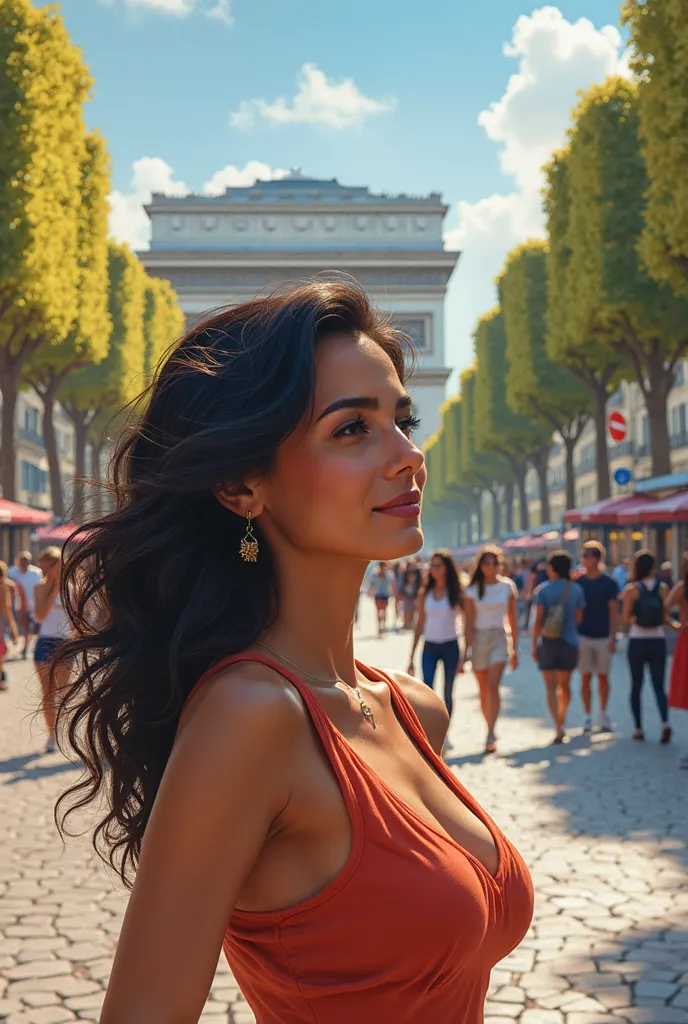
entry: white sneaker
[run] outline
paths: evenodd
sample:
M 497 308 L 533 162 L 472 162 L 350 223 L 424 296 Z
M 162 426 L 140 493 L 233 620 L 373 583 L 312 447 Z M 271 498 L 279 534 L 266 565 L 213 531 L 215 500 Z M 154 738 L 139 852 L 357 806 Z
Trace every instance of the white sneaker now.
M 56 752 L 57 746 L 55 738 L 51 736 L 48 740 L 45 749 L 45 753 L 51 753 Z
M 583 722 L 583 733 L 592 733 L 593 723 L 592 715 L 585 715 Z
M 613 724 L 605 710 L 600 713 L 599 720 L 599 727 L 602 732 L 613 732 L 614 728 Z

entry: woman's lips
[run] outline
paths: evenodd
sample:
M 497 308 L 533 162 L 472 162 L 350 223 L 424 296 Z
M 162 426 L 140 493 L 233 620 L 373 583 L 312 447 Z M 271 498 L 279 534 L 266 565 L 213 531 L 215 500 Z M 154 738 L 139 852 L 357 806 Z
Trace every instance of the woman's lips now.
M 379 513 L 400 518 L 419 518 L 421 509 L 419 502 L 412 502 L 414 503 L 402 504 L 384 508 L 380 508 L 373 510 Z

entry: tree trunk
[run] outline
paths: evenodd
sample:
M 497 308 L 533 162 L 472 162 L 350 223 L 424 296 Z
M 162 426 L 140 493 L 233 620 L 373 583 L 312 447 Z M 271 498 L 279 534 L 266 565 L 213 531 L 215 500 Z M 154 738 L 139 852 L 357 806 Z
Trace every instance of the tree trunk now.
M 0 483 L 2 487 L 3 497 L 12 501 L 16 500 L 16 449 L 15 422 L 18 392 L 19 368 L 3 348 L 0 352 L 0 389 L 2 393 L 2 414 L 1 423 L 2 435 L 0 443 Z
M 504 492 L 505 516 L 505 532 L 509 534 L 513 532 L 513 514 L 514 492 L 514 483 L 511 481 L 505 485 Z
M 497 538 L 501 531 L 501 510 L 497 490 L 497 488 L 492 488 L 490 492 L 492 499 L 492 534 L 493 538 Z
M 565 448 L 566 457 L 565 468 L 565 479 L 566 493 L 565 510 L 571 510 L 575 508 L 575 479 L 574 456 L 575 448 L 578 438 L 574 436 L 563 437 Z
M 608 384 L 597 381 L 591 387 L 594 398 L 594 410 L 593 417 L 595 426 L 597 489 L 597 496 L 598 500 L 609 498 L 611 494 L 610 472 L 607 442 L 607 421 L 606 406 L 608 395 Z
M 85 511 L 85 465 L 88 428 L 88 413 L 72 407 L 70 414 L 75 429 L 75 464 L 73 510 L 76 520 L 79 524 L 84 521 Z
M 92 475 L 94 483 L 93 502 L 93 512 L 96 517 L 102 516 L 104 509 L 101 464 L 103 442 L 91 440 L 92 456 Z
M 49 469 L 52 508 L 54 516 L 64 518 L 64 499 L 62 490 L 61 471 L 54 419 L 54 408 L 56 391 L 60 380 L 51 382 L 46 388 L 35 388 L 43 403 L 42 427 Z
M 550 523 L 550 509 L 548 483 L 547 475 L 548 471 L 549 453 L 549 445 L 536 453 L 532 458 L 532 463 L 537 473 L 539 494 L 541 526 Z
M 661 349 L 658 343 L 651 356 L 647 360 L 647 384 L 643 389 L 648 421 L 652 469 L 652 477 L 670 475 L 672 471 L 667 406 L 668 397 L 674 378 L 674 368 L 667 369 L 661 356 Z
M 526 483 L 527 467 L 525 462 L 519 460 L 515 455 L 509 455 L 505 455 L 515 478 L 519 499 L 519 527 L 521 531 L 527 531 L 529 528 L 529 513 L 526 489 Z
M 483 525 L 482 502 L 481 498 L 483 493 L 479 492 L 476 498 L 477 535 L 477 541 L 480 542 L 483 538 Z

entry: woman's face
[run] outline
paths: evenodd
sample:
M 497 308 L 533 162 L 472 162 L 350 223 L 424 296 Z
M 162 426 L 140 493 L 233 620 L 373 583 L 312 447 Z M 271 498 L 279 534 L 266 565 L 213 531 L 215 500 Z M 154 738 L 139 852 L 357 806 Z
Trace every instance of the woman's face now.
M 430 565 L 430 574 L 434 582 L 439 586 L 444 586 L 446 583 L 446 565 L 443 559 L 439 555 L 432 558 Z
M 260 526 L 275 550 L 284 544 L 312 555 L 353 557 L 366 562 L 377 559 L 394 559 L 417 551 L 424 543 L 420 525 L 420 500 L 426 477 L 423 455 L 411 440 L 412 415 L 410 401 L 389 357 L 371 339 L 337 335 L 322 341 L 316 355 L 316 382 L 313 415 L 305 420 L 279 448 L 269 474 L 254 489 L 263 507 L 256 510 Z
M 486 581 L 494 581 L 498 573 L 499 567 L 499 559 L 493 554 L 486 554 L 481 561 L 483 575 Z

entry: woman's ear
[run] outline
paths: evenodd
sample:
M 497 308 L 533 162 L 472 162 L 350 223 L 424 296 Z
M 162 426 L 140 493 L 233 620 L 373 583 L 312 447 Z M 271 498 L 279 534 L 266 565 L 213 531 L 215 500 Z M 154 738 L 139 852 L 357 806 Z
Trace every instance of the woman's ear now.
M 263 503 L 261 499 L 257 482 L 252 487 L 247 482 L 242 485 L 231 484 L 221 485 L 214 489 L 214 496 L 221 505 L 243 518 L 250 511 L 255 519 L 263 511 Z

